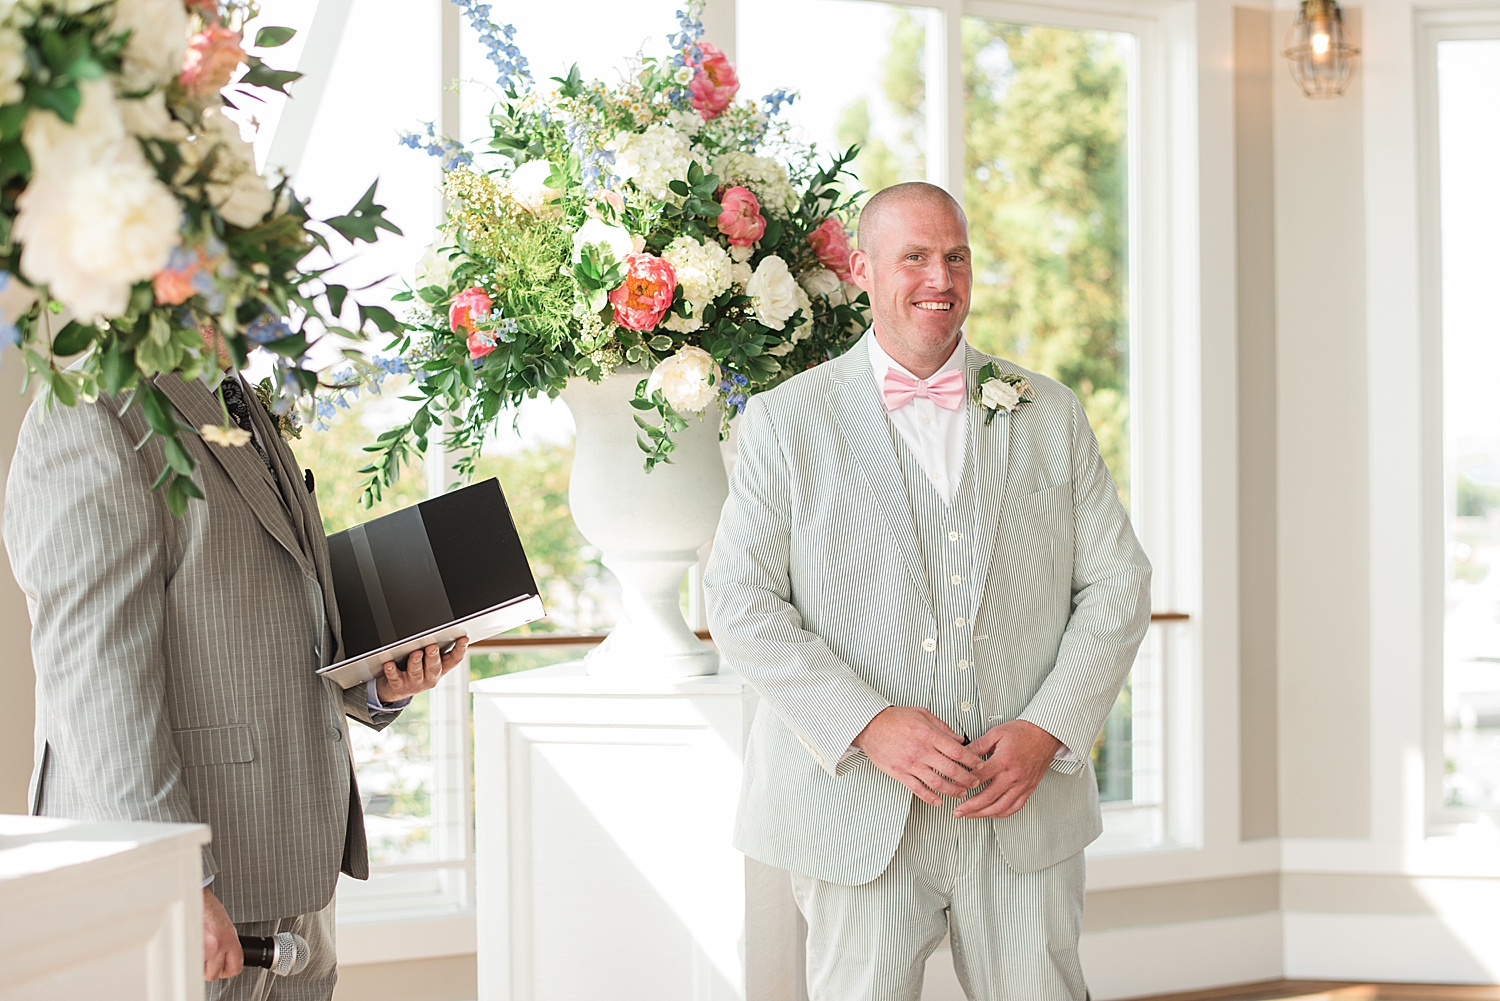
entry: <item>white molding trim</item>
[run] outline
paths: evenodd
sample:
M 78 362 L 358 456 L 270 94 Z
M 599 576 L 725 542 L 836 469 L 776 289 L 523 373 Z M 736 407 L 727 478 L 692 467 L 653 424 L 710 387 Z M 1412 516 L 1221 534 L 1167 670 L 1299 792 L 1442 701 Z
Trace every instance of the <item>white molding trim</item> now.
M 294 98 L 285 102 L 272 139 L 265 166 L 267 172 L 279 168 L 294 180 L 313 130 L 336 59 L 353 0 L 316 0 L 316 7 L 297 66 L 302 77 L 290 85 Z
M 405 961 L 455 955 L 475 954 L 477 950 L 476 916 L 470 911 L 455 915 L 428 917 L 406 917 L 396 920 L 338 922 L 337 930 L 338 963 L 343 966 Z

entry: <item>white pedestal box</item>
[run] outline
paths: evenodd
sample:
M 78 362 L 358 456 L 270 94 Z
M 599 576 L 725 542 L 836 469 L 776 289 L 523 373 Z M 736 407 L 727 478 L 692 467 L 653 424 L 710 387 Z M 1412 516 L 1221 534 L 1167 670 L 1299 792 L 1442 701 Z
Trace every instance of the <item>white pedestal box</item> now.
M 0 816 L 0 1001 L 59 1001 L 78 998 L 93 1001 L 192 1001 L 203 998 L 201 846 L 209 840 L 209 829 L 202 825 L 138 823 L 90 823 L 38 817 Z
M 474 682 L 478 968 L 481 1001 L 793 1001 L 804 996 L 802 955 L 804 932 L 785 873 L 748 860 L 731 846 L 745 742 L 759 697 L 747 683 L 727 673 L 679 680 L 633 680 L 590 676 L 576 663 Z

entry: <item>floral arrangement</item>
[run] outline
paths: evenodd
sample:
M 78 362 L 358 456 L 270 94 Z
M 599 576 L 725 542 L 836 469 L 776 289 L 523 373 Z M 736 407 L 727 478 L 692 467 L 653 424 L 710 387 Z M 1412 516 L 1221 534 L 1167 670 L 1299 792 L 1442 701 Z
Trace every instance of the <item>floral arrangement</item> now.
M 997 414 L 1011 412 L 1021 404 L 1034 400 L 1036 396 L 1034 388 L 1026 377 L 1015 373 L 1003 372 L 992 362 L 982 367 L 976 374 L 977 385 L 972 394 L 973 402 L 985 411 L 985 425 L 991 424 Z
M 256 169 L 253 150 L 226 111 L 266 90 L 281 91 L 300 74 L 275 70 L 246 50 L 245 25 L 258 11 L 252 0 L 0 0 L 0 305 L 0 340 L 21 347 L 29 379 L 40 378 L 49 401 L 69 405 L 104 394 L 126 394 L 165 443 L 165 465 L 156 484 L 177 516 L 202 493 L 191 479 L 196 463 L 178 436 L 195 434 L 220 447 L 244 446 L 249 437 L 225 415 L 222 426 L 186 427 L 152 378 L 165 372 L 219 386 L 226 363 L 236 372 L 256 347 L 273 357 L 275 375 L 258 389 L 291 432 L 293 403 L 319 380 L 304 364 L 310 341 L 327 330 L 357 339 L 366 323 L 391 334 L 400 326 L 388 309 L 353 304 L 347 288 L 327 280 L 328 270 L 303 270 L 302 261 L 316 247 L 331 249 L 326 234 L 373 243 L 380 229 L 399 232 L 375 202 L 373 184 L 352 212 L 315 224 L 284 180 L 271 186 Z M 290 28 L 262 27 L 250 48 L 274 49 L 294 36 Z M 359 316 L 354 330 L 336 326 L 348 305 Z M 66 367 L 58 360 L 81 354 L 80 362 Z
M 697 6 L 679 13 L 680 30 L 669 36 L 670 58 L 636 56 L 618 86 L 583 81 L 576 66 L 549 88 L 536 83 L 514 42 L 514 28 L 489 21 L 489 6 L 457 0 L 489 48 L 501 88 L 485 152 L 427 130 L 402 141 L 442 160 L 449 211 L 440 238 L 405 297 L 415 307 L 393 347 L 416 378 L 419 406 L 412 418 L 377 439 L 364 496 L 371 503 L 427 441 L 434 425 L 450 419 L 447 441 L 464 473 L 502 408 L 543 393 L 556 397 L 571 376 L 597 381 L 628 369 L 639 377 L 635 403 L 647 471 L 671 456 L 674 434 L 694 414 L 728 422 L 753 394 L 842 352 L 867 327 L 868 300 L 850 283 L 848 219 L 854 203 L 838 187 L 854 149 L 818 168 L 814 149 L 792 142 L 776 114 L 793 98 L 782 90 L 757 101 L 739 100 L 736 70 L 716 47 L 704 41 Z

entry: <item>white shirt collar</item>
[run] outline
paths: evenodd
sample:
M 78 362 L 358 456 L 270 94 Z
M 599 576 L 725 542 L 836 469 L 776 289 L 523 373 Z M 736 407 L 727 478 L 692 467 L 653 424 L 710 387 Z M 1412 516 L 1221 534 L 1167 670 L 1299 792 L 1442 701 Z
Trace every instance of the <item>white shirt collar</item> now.
M 870 359 L 877 388 L 881 388 L 887 370 L 895 368 L 916 380 L 916 376 L 889 356 L 880 345 L 872 328 L 868 339 Z M 966 359 L 965 344 L 964 338 L 960 337 L 949 357 L 939 369 L 928 380 L 944 372 L 962 368 Z

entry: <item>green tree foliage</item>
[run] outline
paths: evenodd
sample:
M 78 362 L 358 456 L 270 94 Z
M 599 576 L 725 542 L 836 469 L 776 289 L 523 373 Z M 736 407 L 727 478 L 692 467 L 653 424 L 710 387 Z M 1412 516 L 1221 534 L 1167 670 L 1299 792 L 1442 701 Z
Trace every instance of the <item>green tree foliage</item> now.
M 975 260 L 975 287 L 966 336 L 977 347 L 1058 379 L 1079 394 L 1124 500 L 1129 494 L 1127 235 L 1127 67 L 1117 41 L 1107 33 L 1018 25 L 970 17 L 963 20 L 966 148 L 965 202 Z M 922 176 L 919 151 L 925 89 L 922 22 L 912 13 L 898 15 L 884 63 L 884 94 L 901 126 L 891 142 L 871 135 L 869 108 L 863 100 L 849 106 L 841 122 L 840 141 L 866 141 L 856 169 L 862 185 L 872 191 L 902 179 Z

